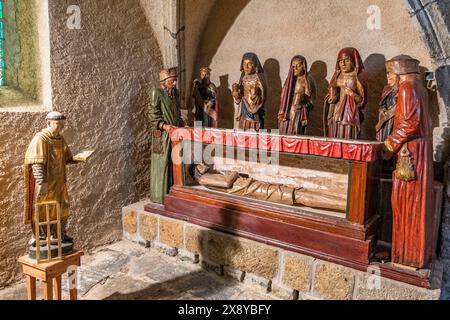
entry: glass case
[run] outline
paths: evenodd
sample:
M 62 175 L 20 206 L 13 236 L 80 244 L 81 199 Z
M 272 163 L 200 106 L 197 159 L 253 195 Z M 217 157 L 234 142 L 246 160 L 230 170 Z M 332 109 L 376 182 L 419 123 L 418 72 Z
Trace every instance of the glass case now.
M 330 139 L 318 137 L 294 136 L 229 130 L 181 128 L 171 133 L 174 184 L 165 199 L 164 215 L 225 232 L 242 235 L 248 238 L 319 257 L 356 265 L 367 265 L 374 249 L 379 219 L 378 214 L 381 142 Z

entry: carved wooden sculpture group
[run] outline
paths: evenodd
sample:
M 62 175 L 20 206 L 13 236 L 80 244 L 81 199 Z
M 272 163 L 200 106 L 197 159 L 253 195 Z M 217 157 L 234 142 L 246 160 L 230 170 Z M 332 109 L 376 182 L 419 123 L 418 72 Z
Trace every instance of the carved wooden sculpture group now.
M 427 91 L 420 80 L 419 61 L 405 55 L 399 55 L 386 62 L 387 84 L 382 93 L 379 111 L 379 120 L 376 126 L 377 140 L 382 142 L 384 160 L 395 159 L 395 169 L 392 174 L 393 184 L 391 202 L 393 213 L 392 248 L 392 262 L 418 268 L 428 268 L 433 255 L 433 213 L 432 194 L 433 176 L 432 143 Z M 65 169 L 65 164 L 75 162 L 60 133 L 65 116 L 54 111 L 47 116 L 48 127 L 34 137 L 27 151 L 25 160 L 26 190 L 25 223 L 32 223 L 38 203 L 56 202 L 61 210 L 63 241 L 71 242 L 64 229 L 68 214 L 68 202 Z M 355 48 L 343 48 L 338 54 L 334 72 L 325 95 L 323 121 L 326 137 L 353 140 L 359 139 L 363 120 L 363 109 L 367 102 L 367 79 L 361 56 Z M 181 117 L 180 96 L 176 87 L 177 69 L 171 68 L 160 71 L 160 87 L 152 89 L 149 107 L 151 138 L 151 169 L 150 200 L 162 204 L 173 182 L 171 135 L 177 127 L 184 127 L 184 122 Z M 303 56 L 297 55 L 291 59 L 288 75 L 283 86 L 278 114 L 278 127 L 282 135 L 306 135 L 316 92 L 314 81 L 308 72 L 307 61 Z M 234 128 L 242 131 L 263 129 L 268 88 L 264 70 L 256 54 L 247 52 L 241 59 L 239 82 L 232 85 L 232 93 L 234 108 Z M 228 193 L 270 201 L 291 204 L 297 203 L 333 210 L 345 210 L 347 199 L 334 200 L 326 195 L 240 176 L 238 172 L 232 172 L 232 183 L 227 187 Z M 220 118 L 217 89 L 210 79 L 211 68 L 203 67 L 193 84 L 191 96 L 195 105 L 195 117 L 203 126 L 217 128 Z M 205 186 L 216 187 L 226 183 L 228 176 L 209 172 L 198 180 Z M 43 232 L 34 236 L 38 238 L 47 235 Z
M 419 61 L 405 55 L 400 55 L 386 62 L 387 84 L 382 93 L 379 111 L 379 120 L 375 128 L 378 141 L 383 142 L 383 159 L 396 158 L 393 174 L 393 189 L 391 198 L 393 213 L 392 262 L 419 268 L 428 267 L 433 255 L 431 225 L 433 171 L 431 129 L 428 108 L 427 92 L 420 80 Z M 334 72 L 325 95 L 323 121 L 325 136 L 329 138 L 359 139 L 364 118 L 362 112 L 367 102 L 367 78 L 360 54 L 356 48 L 343 48 L 338 54 Z M 169 133 L 174 127 L 182 125 L 177 91 L 174 85 L 176 78 L 175 69 L 161 71 L 161 88 L 153 90 L 150 106 L 152 136 L 151 187 L 151 200 L 158 203 L 164 203 L 164 196 L 169 190 L 171 184 L 170 147 Z M 298 54 L 291 61 L 288 74 L 283 87 L 278 115 L 278 128 L 283 135 L 306 135 L 316 92 L 314 80 L 308 73 L 307 60 Z M 232 85 L 232 94 L 234 105 L 234 129 L 246 131 L 252 129 L 257 131 L 264 128 L 265 106 L 268 91 L 264 70 L 256 54 L 247 52 L 242 58 L 240 67 L 241 73 L 239 82 Z M 216 87 L 210 80 L 210 68 L 200 68 L 199 78 L 194 81 L 192 95 L 195 105 L 195 119 L 202 122 L 203 126 L 217 128 L 220 117 Z M 212 185 L 221 182 L 213 179 Z

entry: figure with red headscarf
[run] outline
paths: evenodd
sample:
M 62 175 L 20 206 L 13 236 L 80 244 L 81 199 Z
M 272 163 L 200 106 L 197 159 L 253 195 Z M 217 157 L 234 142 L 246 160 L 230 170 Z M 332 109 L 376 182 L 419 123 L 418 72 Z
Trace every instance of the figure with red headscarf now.
M 283 87 L 281 98 L 281 102 L 278 117 L 279 122 L 278 127 L 281 134 L 285 134 L 302 135 L 306 134 L 309 114 L 313 108 L 312 99 L 314 92 L 314 82 L 312 78 L 308 73 L 307 68 L 307 61 L 303 56 L 297 55 L 291 61 L 289 72 Z
M 354 48 L 349 47 L 343 49 L 339 52 L 334 74 L 330 82 L 327 94 L 325 98 L 324 117 L 324 122 L 325 136 L 344 139 L 359 139 L 363 117 L 362 110 L 367 102 L 367 92 L 366 77 L 362 60 L 358 51 Z
M 235 129 L 247 130 L 252 129 L 256 131 L 264 127 L 264 105 L 266 98 L 267 86 L 263 68 L 256 54 L 252 53 L 245 53 L 241 62 L 241 75 L 239 83 L 232 84 L 232 92 L 235 108 Z

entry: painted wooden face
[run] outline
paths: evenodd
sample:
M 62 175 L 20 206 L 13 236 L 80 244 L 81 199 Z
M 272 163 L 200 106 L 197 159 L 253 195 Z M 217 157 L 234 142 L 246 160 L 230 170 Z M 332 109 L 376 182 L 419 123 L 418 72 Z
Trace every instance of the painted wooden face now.
M 339 67 L 342 72 L 347 73 L 351 72 L 354 70 L 354 66 L 352 61 L 350 57 L 346 56 L 343 57 L 343 58 L 339 60 Z
M 391 72 L 387 72 L 387 82 L 389 86 L 394 87 L 397 83 L 398 79 L 397 75 Z
M 175 88 L 177 82 L 177 78 L 170 78 L 166 80 L 165 79 L 164 85 L 166 88 L 170 90 Z
M 48 120 L 47 122 L 47 126 L 54 135 L 58 135 L 62 132 L 64 128 L 65 122 L 64 120 Z
M 305 67 L 303 61 L 299 60 L 300 59 L 296 59 L 292 61 L 292 65 L 291 65 L 293 69 L 294 75 L 295 76 L 301 76 L 305 74 Z
M 247 59 L 243 61 L 243 67 L 242 65 L 245 74 L 248 75 L 254 74 L 256 70 L 256 68 L 252 60 Z
M 210 75 L 210 72 L 206 70 L 201 70 L 200 73 L 200 78 L 201 80 L 208 79 L 209 79 Z

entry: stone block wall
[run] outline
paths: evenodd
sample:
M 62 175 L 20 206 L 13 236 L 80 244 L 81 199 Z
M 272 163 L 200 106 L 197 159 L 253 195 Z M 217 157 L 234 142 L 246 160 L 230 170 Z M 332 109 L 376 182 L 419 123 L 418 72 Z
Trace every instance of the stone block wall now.
M 439 298 L 440 290 L 428 290 L 385 278 L 375 278 L 370 274 L 308 256 L 273 247 L 265 244 L 205 228 L 182 221 L 165 217 L 157 214 L 144 211 L 144 205 L 149 201 L 144 201 L 123 208 L 122 212 L 123 222 L 123 235 L 125 239 L 140 243 L 150 248 L 155 248 L 163 251 L 173 256 L 177 255 L 194 263 L 201 263 L 203 267 L 233 280 L 243 282 L 260 290 L 268 292 L 280 299 L 330 299 L 343 300 L 390 299 L 433 300 Z

